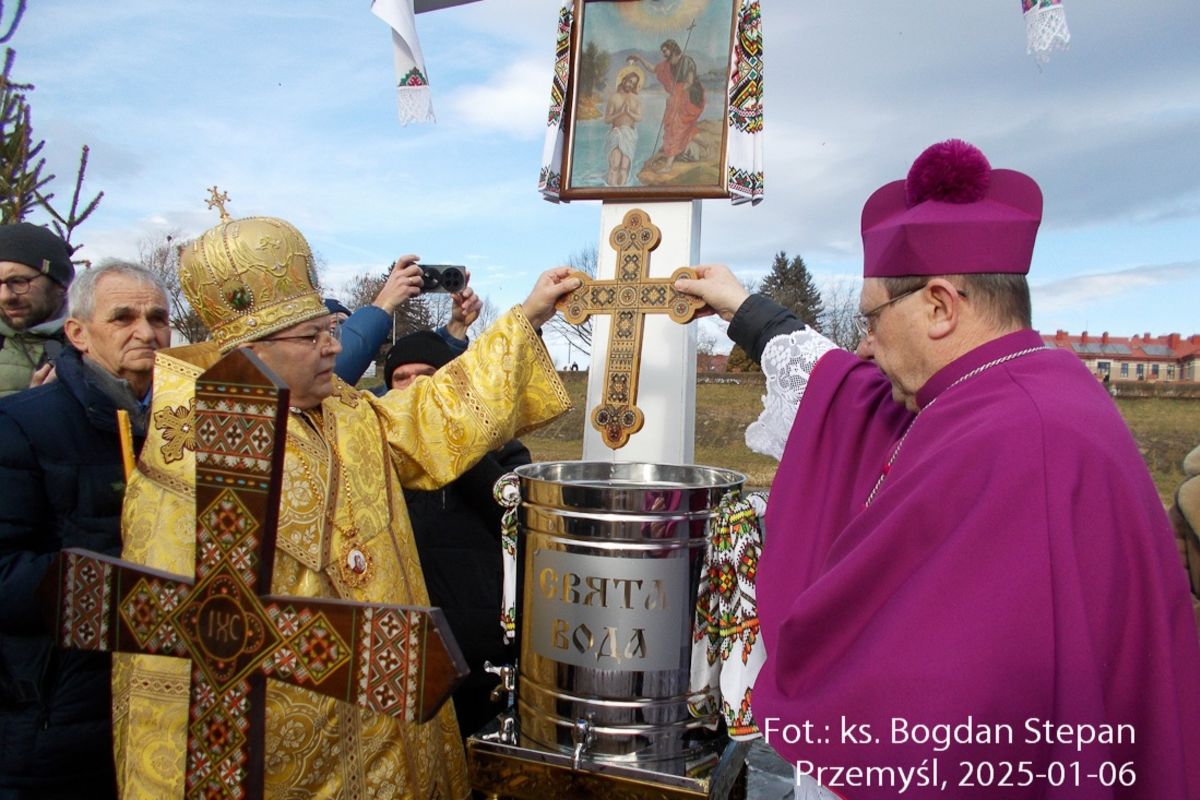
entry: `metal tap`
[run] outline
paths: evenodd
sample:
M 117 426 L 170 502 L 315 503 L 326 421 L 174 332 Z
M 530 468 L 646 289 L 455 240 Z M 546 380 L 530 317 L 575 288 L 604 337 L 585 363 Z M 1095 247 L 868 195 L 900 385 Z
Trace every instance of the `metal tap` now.
M 515 703 L 515 686 L 517 670 L 515 665 L 494 665 L 489 661 L 485 661 L 484 671 L 498 676 L 500 681 L 490 694 L 490 701 L 499 702 L 503 696 L 507 694 L 507 708 L 512 708 Z
M 499 740 L 504 743 L 509 744 L 517 744 L 516 727 L 516 721 L 514 715 L 510 713 L 501 717 L 501 723 L 499 733 Z
M 591 747 L 593 740 L 591 719 L 577 718 L 572 729 L 572 739 L 574 743 L 572 762 L 572 771 L 578 771 L 584 754 Z

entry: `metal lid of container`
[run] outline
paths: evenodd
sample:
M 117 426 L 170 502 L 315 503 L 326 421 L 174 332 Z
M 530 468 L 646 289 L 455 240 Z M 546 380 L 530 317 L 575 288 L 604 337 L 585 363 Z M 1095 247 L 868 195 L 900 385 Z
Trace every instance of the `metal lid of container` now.
M 566 461 L 534 463 L 517 468 L 523 503 L 584 511 L 616 511 L 650 514 L 676 515 L 682 512 L 705 512 L 715 508 L 727 492 L 740 489 L 746 480 L 745 476 L 735 471 L 698 465 L 670 465 L 630 462 L 599 462 Z

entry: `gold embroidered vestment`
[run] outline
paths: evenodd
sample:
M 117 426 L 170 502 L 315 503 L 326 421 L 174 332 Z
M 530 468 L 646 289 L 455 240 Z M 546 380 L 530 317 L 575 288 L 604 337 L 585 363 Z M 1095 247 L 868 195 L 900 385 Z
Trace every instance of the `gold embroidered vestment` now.
M 435 489 L 453 480 L 487 452 L 566 411 L 571 404 L 546 351 L 519 308 L 503 316 L 467 352 L 433 376 L 379 399 L 335 380 L 335 393 L 314 410 L 290 413 L 272 593 L 397 604 L 429 605 L 404 501 L 402 488 Z M 265 790 L 267 798 L 463 798 L 469 794 L 461 739 L 450 702 L 431 722 L 418 726 L 379 716 L 298 688 L 267 681 Z M 189 447 L 195 379 L 219 358 L 215 344 L 207 343 L 160 351 L 155 368 L 151 431 L 126 494 L 123 518 L 123 558 L 178 574 L 192 574 L 195 533 L 194 453 Z M 114 659 L 114 747 L 119 781 L 125 798 L 181 797 L 185 763 L 189 662 L 165 657 L 117 655 Z

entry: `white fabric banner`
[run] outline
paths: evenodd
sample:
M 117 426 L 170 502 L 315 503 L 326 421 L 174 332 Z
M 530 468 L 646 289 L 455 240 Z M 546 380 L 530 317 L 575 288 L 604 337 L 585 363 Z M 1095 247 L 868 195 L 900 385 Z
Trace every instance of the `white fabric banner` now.
M 399 119 L 404 126 L 412 122 L 435 122 L 427 73 L 415 26 L 414 0 L 373 0 L 371 8 L 372 13 L 387 24 L 392 29 L 393 51 L 396 78 Z

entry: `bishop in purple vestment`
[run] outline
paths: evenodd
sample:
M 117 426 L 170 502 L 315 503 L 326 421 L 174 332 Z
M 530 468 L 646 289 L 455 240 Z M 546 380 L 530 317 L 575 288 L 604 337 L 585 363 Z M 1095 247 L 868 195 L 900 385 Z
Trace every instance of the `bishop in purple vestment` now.
M 862 212 L 865 264 L 858 355 L 837 349 L 761 295 L 748 296 L 724 267 L 700 268 L 701 280 L 678 282 L 731 322 L 730 335 L 763 363 L 770 387 L 781 387 L 795 413 L 770 498 L 757 593 L 766 661 L 753 688 L 753 716 L 771 746 L 826 788 L 850 800 L 881 798 L 1200 798 L 1200 644 L 1167 518 L 1137 447 L 1108 394 L 1075 356 L 1046 348 L 1031 325 L 1026 279 L 1043 202 L 1037 184 L 1020 172 L 992 169 L 978 149 L 954 139 L 923 152 L 907 177 L 875 191 Z

